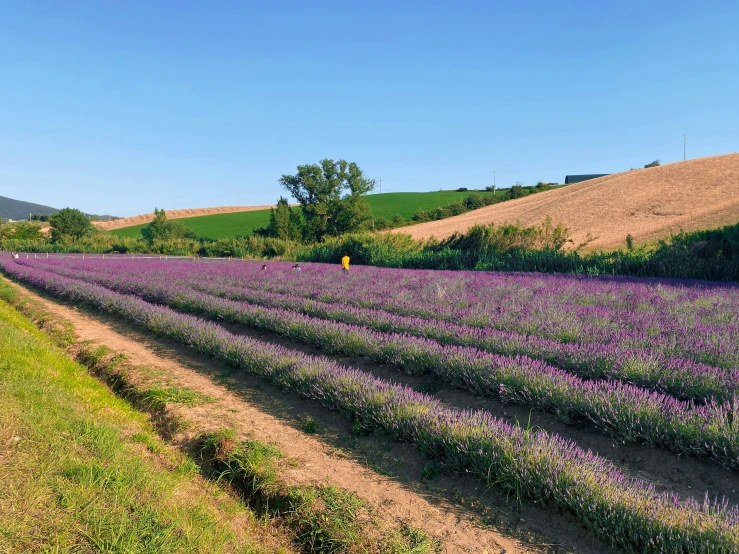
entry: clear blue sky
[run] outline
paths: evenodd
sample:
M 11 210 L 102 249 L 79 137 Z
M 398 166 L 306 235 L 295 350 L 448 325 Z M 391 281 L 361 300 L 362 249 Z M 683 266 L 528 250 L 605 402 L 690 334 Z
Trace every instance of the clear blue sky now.
M 373 178 L 382 177 L 385 191 L 421 191 L 489 185 L 495 168 L 499 186 L 543 180 L 561 183 L 566 173 L 617 172 L 660 158 L 664 163 L 682 159 L 683 132 L 688 131 L 688 158 L 739 151 L 739 1 L 481 2 L 310 2 L 60 1 L 3 0 L 0 4 L 0 195 L 49 205 L 122 216 L 151 211 L 155 206 L 167 209 L 237 204 L 269 204 L 283 192 L 277 182 L 279 176 L 325 157 L 355 161 Z

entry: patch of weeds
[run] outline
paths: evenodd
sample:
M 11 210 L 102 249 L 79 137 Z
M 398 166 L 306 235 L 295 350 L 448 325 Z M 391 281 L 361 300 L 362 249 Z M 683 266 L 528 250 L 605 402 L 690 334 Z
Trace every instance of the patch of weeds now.
M 249 498 L 264 496 L 270 496 L 278 491 L 277 478 L 278 459 L 282 457 L 282 453 L 275 447 L 259 441 L 252 440 L 239 443 L 235 441 L 235 432 L 231 429 L 226 429 L 201 437 L 201 458 L 212 466 L 218 479 L 225 479 L 234 484 Z
M 309 434 L 314 434 L 319 431 L 319 427 L 318 423 L 315 419 L 310 416 L 307 416 L 304 421 L 302 425 L 302 429 L 304 433 Z
M 378 543 L 377 532 L 381 533 L 382 552 L 397 553 L 425 553 L 429 550 L 419 549 L 424 540 L 418 533 L 395 529 L 389 531 L 383 527 L 367 503 L 354 493 L 335 487 L 315 485 L 290 486 L 281 477 L 282 472 L 291 464 L 276 447 L 254 440 L 236 443 L 233 430 L 225 430 L 201 437 L 201 457 L 212 467 L 215 478 L 228 481 L 241 492 L 259 519 L 281 518 L 294 534 L 294 541 L 301 551 L 318 553 L 355 552 L 375 551 Z
M 214 380 L 217 384 L 226 387 L 230 387 L 233 383 L 233 377 L 230 375 L 234 372 L 230 371 L 228 372 L 223 372 L 215 376 Z
M 91 348 L 91 341 L 84 341 L 80 343 L 80 349 L 77 355 L 78 360 L 84 365 L 89 367 L 96 366 L 100 363 L 105 356 L 112 351 L 106 346 L 100 346 L 95 349 Z
M 167 423 L 166 429 L 169 433 L 170 437 L 187 430 L 192 426 L 191 422 L 180 418 L 172 417 Z
M 196 462 L 188 457 L 186 457 L 174 468 L 174 472 L 179 475 L 183 475 L 190 476 L 195 475 L 199 473 L 201 468 Z
M 440 475 L 440 468 L 438 464 L 434 462 L 428 462 L 424 467 L 421 472 L 422 478 L 426 480 L 433 481 L 438 479 Z
M 425 532 L 408 524 L 409 523 L 403 522 L 398 531 L 398 538 L 395 540 L 399 543 L 395 548 L 395 552 L 402 552 L 406 554 L 419 554 L 436 553 L 441 551 L 442 544 L 439 540 L 429 537 Z
M 371 430 L 364 426 L 360 419 L 354 419 L 352 426 L 352 434 L 356 437 L 362 437 L 366 436 L 370 434 Z
M 170 387 L 166 388 L 154 387 L 150 387 L 145 392 L 143 396 L 153 407 L 162 407 L 167 403 L 177 403 L 192 407 L 211 402 L 215 399 L 214 398 L 203 394 L 198 391 L 182 387 Z
M 368 514 L 368 508 L 365 502 L 353 493 L 333 487 L 324 486 L 316 487 L 307 486 L 305 487 L 292 487 L 287 491 L 295 511 L 293 517 L 298 529 L 298 542 L 312 552 L 334 552 L 345 551 L 353 545 L 362 544 L 361 532 L 362 528 L 358 516 Z
M 146 446 L 147 450 L 153 453 L 158 454 L 163 451 L 161 447 L 157 441 L 150 435 L 146 433 L 136 433 L 131 437 L 131 441 L 137 443 L 142 444 Z

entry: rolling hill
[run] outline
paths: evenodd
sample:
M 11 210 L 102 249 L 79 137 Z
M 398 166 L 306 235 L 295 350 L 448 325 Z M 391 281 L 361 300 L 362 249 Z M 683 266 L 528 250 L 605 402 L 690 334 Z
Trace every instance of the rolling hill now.
M 215 213 L 216 214 L 187 217 L 172 217 L 170 211 L 166 212 L 168 218 L 181 220 L 187 227 L 193 230 L 198 237 L 214 239 L 229 238 L 248 235 L 258 228 L 268 225 L 270 210 L 260 206 L 250 211 Z M 111 232 L 118 236 L 136 238 L 141 236 L 141 230 L 149 223 L 143 223 L 113 230 Z
M 256 206 L 252 207 L 224 207 L 166 211 L 167 217 L 171 219 L 182 219 L 183 223 L 193 230 L 197 236 L 212 239 L 229 238 L 248 235 L 256 229 L 267 225 L 269 221 L 269 206 Z M 409 220 L 418 209 L 430 210 L 462 200 L 472 193 L 484 195 L 493 194 L 488 192 L 477 192 L 438 191 L 434 192 L 407 192 L 376 194 L 366 196 L 375 218 L 384 218 L 390 220 L 397 214 Z M 112 231 L 116 235 L 126 237 L 139 237 L 141 229 L 153 219 L 153 213 L 107 222 L 95 222 L 99 228 Z
M 28 219 L 29 214 L 46 215 L 51 215 L 60 210 L 47 206 L 12 199 L 6 197 L 0 196 L 0 218 L 18 220 Z
M 263 211 L 269 213 L 269 209 L 274 206 L 224 206 L 220 207 L 201 208 L 170 210 L 166 210 L 167 219 L 190 219 L 202 216 L 242 212 Z M 128 217 L 111 221 L 97 222 L 93 222 L 97 227 L 103 230 L 113 230 L 136 226 L 142 227 L 150 222 L 154 219 L 154 212 Z
M 709 229 L 737 223 L 739 219 L 739 153 L 695 159 L 657 167 L 614 174 L 476 210 L 443 220 L 394 229 L 395 233 L 406 233 L 417 239 L 443 239 L 457 232 L 464 232 L 475 224 L 501 224 L 518 222 L 526 226 L 539 224 L 549 215 L 555 223 L 562 223 L 568 228 L 575 245 L 585 241 L 588 234 L 596 239 L 588 244 L 588 249 L 608 249 L 624 245 L 627 234 L 631 234 L 637 244 L 652 242 L 681 230 Z

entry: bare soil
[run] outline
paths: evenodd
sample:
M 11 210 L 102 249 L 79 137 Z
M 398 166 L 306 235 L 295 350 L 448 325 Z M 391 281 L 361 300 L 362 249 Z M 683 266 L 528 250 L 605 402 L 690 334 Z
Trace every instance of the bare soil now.
M 729 154 L 674 163 L 658 167 L 618 173 L 472 211 L 455 217 L 396 229 L 392 232 L 410 234 L 414 239 L 446 238 L 456 232 L 463 233 L 473 225 L 519 223 L 524 226 L 539 225 L 549 215 L 555 224 L 561 223 L 568 228 L 575 247 L 586 241 L 589 235 L 595 239 L 587 244 L 587 249 L 610 249 L 624 246 L 627 234 L 631 234 L 637 244 L 650 243 L 682 230 L 710 229 L 737 223 L 739 219 L 739 154 Z
M 215 401 L 189 408 L 180 405 L 175 408 L 191 425 L 172 438 L 184 447 L 192 447 L 196 433 L 234 427 L 240 439 L 250 437 L 277 445 L 289 458 L 298 461 L 285 478 L 296 484 L 310 482 L 337 486 L 354 492 L 372 504 L 387 519 L 416 527 L 441 540 L 444 552 L 514 553 L 574 552 L 588 554 L 616 551 L 595 539 L 576 520 L 530 504 L 522 504 L 466 475 L 444 470 L 437 481 L 424 481 L 419 477 L 427 462 L 409 445 L 395 443 L 383 435 L 356 437 L 351 432 L 351 422 L 341 414 L 329 411 L 313 402 L 299 398 L 171 342 L 154 336 L 108 315 L 80 309 L 21 287 L 28 294 L 42 302 L 48 311 L 73 323 L 79 339 L 106 346 L 127 356 L 132 365 L 143 367 L 138 378 L 148 380 L 164 377 L 168 386 L 186 387 L 212 397 Z M 318 423 L 319 433 L 307 436 L 301 429 L 308 416 Z
M 697 495 L 701 500 L 706 491 L 713 497 L 725 497 L 733 504 L 739 504 L 739 473 L 717 466 L 709 461 L 680 455 L 674 452 L 638 443 L 627 443 L 614 437 L 609 437 L 593 426 L 582 422 L 566 423 L 552 414 L 518 404 L 508 403 L 489 397 L 479 397 L 463 390 L 459 390 L 433 376 L 410 376 L 392 367 L 379 365 L 367 358 L 355 358 L 327 355 L 319 349 L 276 334 L 221 322 L 230 332 L 247 336 L 311 354 L 324 356 L 337 362 L 363 370 L 387 381 L 402 384 L 422 391 L 433 392 L 434 396 L 449 406 L 462 409 L 482 409 L 497 417 L 559 435 L 576 443 L 582 448 L 593 452 L 609 459 L 630 477 L 645 480 L 655 484 L 657 490 L 666 490 L 678 494 L 682 499 Z

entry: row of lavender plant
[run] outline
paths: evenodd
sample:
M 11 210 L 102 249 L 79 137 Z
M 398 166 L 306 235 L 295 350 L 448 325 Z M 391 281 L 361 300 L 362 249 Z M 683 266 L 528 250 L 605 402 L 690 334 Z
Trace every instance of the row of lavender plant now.
M 289 311 L 273 308 L 262 308 L 245 303 L 216 298 L 173 283 L 152 283 L 150 276 L 131 275 L 119 277 L 86 274 L 82 271 L 68 271 L 69 276 L 102 285 L 122 293 L 139 295 L 149 301 L 165 304 L 174 309 L 271 331 L 317 346 L 325 351 L 353 356 L 369 356 L 380 363 L 391 364 L 413 373 L 432 372 L 456 386 L 476 393 L 495 396 L 548 410 L 567 420 L 574 418 L 584 419 L 609 432 L 630 440 L 640 440 L 687 454 L 706 457 L 733 469 L 739 468 L 739 426 L 733 423 L 739 419 L 739 401 L 735 398 L 722 404 L 711 401 L 701 406 L 618 382 L 584 381 L 568 373 L 529 358 L 490 355 L 471 348 L 441 345 L 434 341 L 395 334 L 378 333 L 358 326 L 316 319 Z
M 443 344 L 473 347 L 487 352 L 504 355 L 522 355 L 543 360 L 560 368 L 571 371 L 586 379 L 611 379 L 633 384 L 684 399 L 690 399 L 700 403 L 710 398 L 721 400 L 731 399 L 736 393 L 739 385 L 739 368 L 724 369 L 665 354 L 659 351 L 635 347 L 627 348 L 606 344 L 563 344 L 552 340 L 517 333 L 472 327 L 450 323 L 392 314 L 379 310 L 332 304 L 289 295 L 216 284 L 204 280 L 186 279 L 193 289 L 211 295 L 268 307 L 280 308 L 323 319 L 363 326 L 382 332 L 406 333 L 415 336 L 433 339 Z
M 584 524 L 606 540 L 640 552 L 677 552 L 730 553 L 739 550 L 739 508 L 722 501 L 681 500 L 669 493 L 657 493 L 651 484 L 629 479 L 605 459 L 579 448 L 576 444 L 543 432 L 531 432 L 512 426 L 481 411 L 475 412 L 450 410 L 429 397 L 402 386 L 390 384 L 358 370 L 342 367 L 324 358 L 311 356 L 247 338 L 232 335 L 217 325 L 95 285 L 1 259 L 0 264 L 7 273 L 20 280 L 43 289 L 56 296 L 88 304 L 130 320 L 154 332 L 171 338 L 328 406 L 354 415 L 367 426 L 382 429 L 396 439 L 413 443 L 426 455 L 442 459 L 451 467 L 469 471 L 490 483 L 501 485 L 527 498 L 570 511 Z
M 190 267 L 180 265 L 148 266 L 145 280 L 140 281 L 141 267 L 124 263 L 98 266 L 95 271 L 88 271 L 85 267 L 67 268 L 60 264 L 48 265 L 43 262 L 27 262 L 78 278 L 84 278 L 111 287 L 127 287 L 123 291 L 141 294 L 146 286 L 164 283 L 170 293 L 172 284 L 180 282 L 207 294 L 269 307 L 279 308 L 333 321 L 357 325 L 385 333 L 403 333 L 436 341 L 441 344 L 463 346 L 505 356 L 524 356 L 542 360 L 557 367 L 570 371 L 585 379 L 599 379 L 616 380 L 703 404 L 711 397 L 720 402 L 732 400 L 739 385 L 739 368 L 726 370 L 641 349 L 621 349 L 610 345 L 588 344 L 562 344 L 555 341 L 514 333 L 456 325 L 451 323 L 394 315 L 384 311 L 329 304 L 302 298 L 211 283 Z M 88 264 L 87 269 L 96 267 Z
M 255 264 L 240 263 L 214 265 L 198 268 L 195 273 L 217 282 L 352 306 L 377 309 L 396 314 L 452 322 L 468 326 L 502 330 L 541 337 L 559 342 L 579 344 L 607 344 L 623 349 L 635 348 L 658 351 L 668 356 L 686 357 L 708 364 L 730 369 L 739 366 L 739 291 L 727 288 L 704 290 L 699 287 L 690 288 L 588 279 L 574 277 L 477 273 L 471 277 L 468 272 L 429 272 L 372 268 L 357 268 L 349 275 L 338 275 L 335 269 L 315 263 L 299 275 L 274 267 L 266 273 L 257 272 Z M 61 264 L 76 263 L 65 259 Z
M 609 282 L 605 294 L 602 282 L 568 277 L 517 276 L 515 289 L 501 285 L 502 290 L 496 289 L 497 275 L 485 275 L 461 281 L 438 278 L 414 289 L 404 286 L 408 278 L 397 269 L 378 276 L 373 269 L 341 281 L 334 270 L 311 266 L 308 279 L 285 272 L 280 277 L 247 274 L 232 267 L 207 268 L 210 274 L 231 276 L 233 284 L 361 307 L 369 307 L 397 314 L 449 321 L 476 327 L 510 330 L 568 343 L 607 343 L 624 347 L 659 348 L 668 355 L 687 356 L 708 364 L 735 368 L 739 363 L 739 295 L 735 290 L 724 288 L 701 294 L 694 290 L 689 300 L 678 301 L 677 287 L 623 284 L 622 288 L 631 293 L 622 307 L 610 307 L 599 302 L 614 293 L 614 284 Z M 575 283 L 579 289 L 577 294 L 572 290 Z

